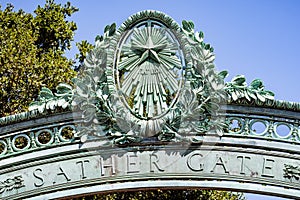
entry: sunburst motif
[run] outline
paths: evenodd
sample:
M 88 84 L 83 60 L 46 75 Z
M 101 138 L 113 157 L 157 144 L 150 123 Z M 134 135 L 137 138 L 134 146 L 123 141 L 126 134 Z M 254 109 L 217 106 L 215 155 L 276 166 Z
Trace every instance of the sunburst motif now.
M 123 92 L 127 97 L 134 96 L 133 110 L 138 116 L 150 118 L 164 112 L 168 107 L 167 95 L 174 95 L 178 90 L 179 85 L 178 76 L 174 69 L 181 69 L 182 65 L 180 60 L 176 54 L 178 51 L 178 45 L 168 37 L 165 29 L 161 28 L 146 27 L 141 29 L 134 29 L 129 42 L 123 45 L 122 48 L 120 61 L 118 65 L 118 69 L 120 74 L 119 76 L 125 76 L 121 83 L 121 88 Z

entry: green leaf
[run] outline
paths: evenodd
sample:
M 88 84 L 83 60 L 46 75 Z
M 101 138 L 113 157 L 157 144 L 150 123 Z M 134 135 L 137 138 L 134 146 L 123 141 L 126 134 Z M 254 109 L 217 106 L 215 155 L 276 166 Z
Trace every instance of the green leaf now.
M 49 100 L 47 99 L 53 99 L 54 97 L 54 96 L 51 90 L 45 87 L 44 86 L 40 92 L 39 97 L 41 99 Z
M 260 79 L 256 79 L 252 81 L 250 85 L 250 87 L 256 90 L 263 90 L 264 86 L 262 81 Z
M 248 94 L 247 90 L 244 91 L 244 96 L 247 100 L 248 101 L 250 102 L 251 100 L 251 98 Z
M 84 105 L 80 108 L 84 111 L 83 112 L 82 114 L 85 122 L 89 122 L 95 117 L 96 109 L 95 105 L 91 104 L 88 104 Z
M 273 100 L 274 98 L 274 93 L 270 91 L 261 91 L 260 94 L 267 99 Z
M 246 81 L 245 83 L 246 80 L 244 76 L 245 75 L 238 75 L 234 77 L 231 82 L 235 84 L 233 85 L 240 86 L 246 86 Z
M 194 23 L 192 21 L 188 21 L 184 20 L 182 22 L 183 29 L 187 31 L 188 32 L 193 32 L 194 30 Z
M 210 44 L 206 44 L 205 47 L 206 50 L 209 50 L 211 48 Z
M 231 96 L 234 102 L 235 101 L 238 99 L 238 93 L 237 95 L 236 90 L 234 90 L 231 92 Z
M 116 23 L 115 23 L 111 24 L 111 25 L 109 29 L 109 36 L 115 35 L 114 34 L 116 30 Z
M 110 29 L 110 25 L 106 25 L 104 29 L 104 33 L 108 32 Z
M 60 96 L 66 94 L 70 94 L 72 93 L 72 89 L 73 89 L 71 85 L 64 83 L 60 83 L 56 88 L 57 92 L 56 95 Z
M 220 72 L 219 71 L 218 75 L 220 78 L 225 79 L 228 75 L 228 71 L 224 70 Z
M 257 99 L 256 95 L 251 91 L 248 89 L 246 91 L 249 97 L 250 97 L 255 100 Z
M 199 33 L 199 37 L 202 38 L 204 38 L 204 34 L 201 30 Z
M 265 97 L 258 93 L 256 93 L 257 98 L 261 101 L 264 102 L 265 102 Z
M 50 100 L 52 101 L 48 101 L 46 104 L 46 109 L 54 110 L 54 109 L 57 105 L 57 101 L 55 100 Z
M 203 42 L 203 37 L 200 37 L 202 36 L 200 31 L 200 33 L 196 32 L 195 36 L 195 40 L 200 43 Z

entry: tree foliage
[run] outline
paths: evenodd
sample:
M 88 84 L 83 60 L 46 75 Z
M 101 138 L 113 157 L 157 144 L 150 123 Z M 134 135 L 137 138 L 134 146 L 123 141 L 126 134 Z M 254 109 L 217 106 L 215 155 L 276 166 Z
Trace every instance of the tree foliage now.
M 80 53 L 76 54 L 76 59 L 78 59 L 79 63 L 79 65 L 75 67 L 75 70 L 78 71 L 82 68 L 84 61 L 86 57 L 86 54 L 90 52 L 94 47 L 95 46 L 91 44 L 86 40 L 82 40 L 84 41 L 78 42 L 76 43 L 77 49 L 78 47 L 79 52 Z
M 67 18 L 79 9 L 72 6 L 69 2 L 65 5 L 57 4 L 52 0 L 47 0 L 43 7 L 39 6 L 34 12 L 35 14 L 26 13 L 22 10 L 14 11 L 12 5 L 8 5 L 4 10 L 0 9 L 0 74 L 0 108 L 0 116 L 4 116 L 21 112 L 26 110 L 28 105 L 36 98 L 40 89 L 44 86 L 53 89 L 60 82 L 68 82 L 75 75 L 75 71 L 71 68 L 73 61 L 67 58 L 64 54 L 66 50 L 70 49 L 70 43 L 73 39 L 74 32 L 77 28 L 75 23 L 67 21 Z
M 102 194 L 99 194 L 82 197 L 74 198 L 70 200 L 159 200 L 214 200 L 244 200 L 245 198 L 242 193 L 236 193 L 224 191 L 208 190 L 201 190 L 197 189 L 187 190 L 161 190 L 160 189 L 156 190 L 134 191 Z

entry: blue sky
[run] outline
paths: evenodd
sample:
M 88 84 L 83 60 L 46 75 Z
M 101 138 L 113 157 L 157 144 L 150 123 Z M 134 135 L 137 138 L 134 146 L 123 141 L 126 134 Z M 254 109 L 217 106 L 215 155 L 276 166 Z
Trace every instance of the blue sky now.
M 230 75 L 227 80 L 229 81 L 233 76 L 240 74 L 245 74 L 248 85 L 253 79 L 258 78 L 262 79 L 267 89 L 273 91 L 276 99 L 300 102 L 300 84 L 297 83 L 300 78 L 300 5 L 300 1 L 296 0 L 214 0 L 207 1 L 197 0 L 180 1 L 168 0 L 153 0 L 149 1 L 143 0 L 107 0 L 103 1 L 95 0 L 69 1 L 80 10 L 69 19 L 75 21 L 78 27 L 75 36 L 75 42 L 86 40 L 93 43 L 96 35 L 102 34 L 105 25 L 115 22 L 119 25 L 131 15 L 137 12 L 148 9 L 163 11 L 179 23 L 183 20 L 190 20 L 194 21 L 196 30 L 202 30 L 205 35 L 205 42 L 209 43 L 214 47 L 216 56 L 216 65 L 218 70 L 228 70 Z M 17 10 L 21 8 L 27 12 L 32 12 L 39 4 L 43 6 L 44 0 L 27 1 L 15 0 L 0 0 L 3 9 L 8 2 L 12 3 Z M 75 43 L 73 43 L 73 49 L 67 55 L 73 59 L 76 52 Z M 278 199 L 273 197 L 267 198 L 250 195 L 248 199 Z M 64 3 L 68 1 L 56 0 L 56 2 Z

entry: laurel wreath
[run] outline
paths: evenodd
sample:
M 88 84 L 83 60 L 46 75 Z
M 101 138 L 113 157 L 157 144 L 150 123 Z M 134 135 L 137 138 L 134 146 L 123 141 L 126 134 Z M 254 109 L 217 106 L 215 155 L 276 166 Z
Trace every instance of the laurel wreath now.
M 223 79 L 215 72 L 213 63 L 214 57 L 211 47 L 203 43 L 203 33 L 194 33 L 192 22 L 183 21 L 183 27 L 179 30 L 178 34 L 182 34 L 182 38 L 187 41 L 189 54 L 186 59 L 188 61 L 186 71 L 186 75 L 183 88 L 181 88 L 179 98 L 175 106 L 171 108 L 167 114 L 158 119 L 152 120 L 145 120 L 135 117 L 122 102 L 120 98 L 120 92 L 115 88 L 112 90 L 110 85 L 109 74 L 111 70 L 106 69 L 111 66 L 107 50 L 113 42 L 112 41 L 116 33 L 114 24 L 106 27 L 104 36 L 96 41 L 96 46 L 87 56 L 84 65 L 84 74 L 74 80 L 76 87 L 72 104 L 74 108 L 79 108 L 82 112 L 84 120 L 78 127 L 78 136 L 85 140 L 87 136 L 108 140 L 110 144 L 124 144 L 140 142 L 146 137 L 150 137 L 147 133 L 152 132 L 155 139 L 162 141 L 182 141 L 199 142 L 198 137 L 211 131 L 217 132 L 220 136 L 224 125 L 218 116 L 219 106 L 225 95 L 223 90 L 224 84 Z

